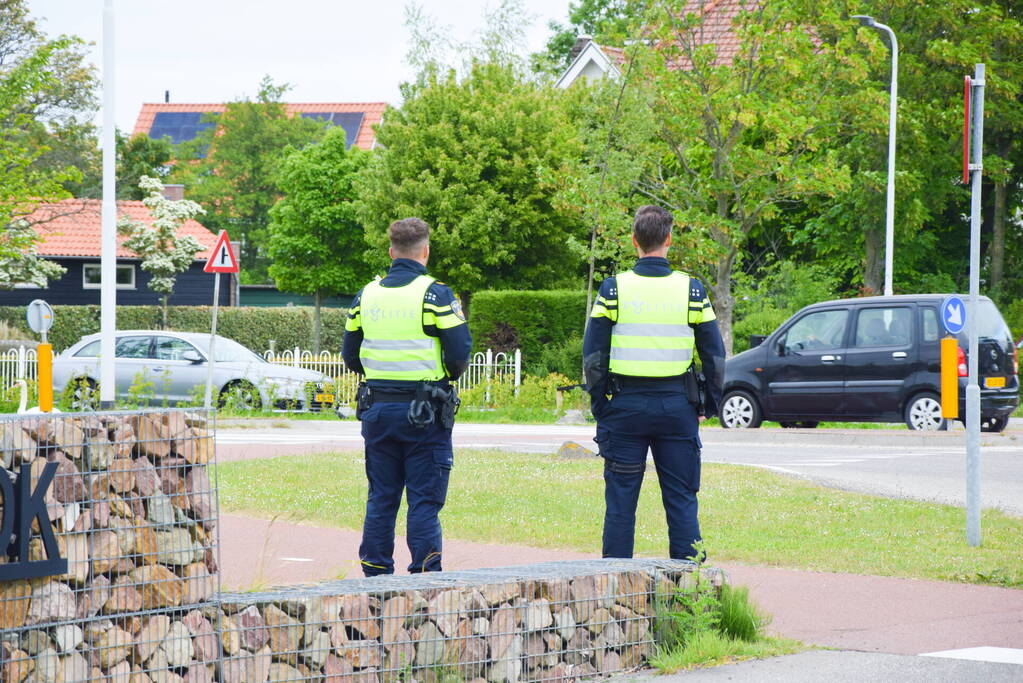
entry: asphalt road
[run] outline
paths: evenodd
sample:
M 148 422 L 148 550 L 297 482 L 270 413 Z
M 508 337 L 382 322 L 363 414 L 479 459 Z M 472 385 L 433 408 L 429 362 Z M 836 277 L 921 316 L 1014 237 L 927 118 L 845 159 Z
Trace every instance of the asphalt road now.
M 707 428 L 701 430 L 704 461 L 756 466 L 801 477 L 843 489 L 965 506 L 965 433 L 961 431 L 923 434 L 905 430 L 859 429 L 837 430 L 793 430 L 769 428 L 742 431 Z M 295 454 L 328 450 L 361 448 L 360 424 L 354 421 L 334 421 L 272 420 L 267 427 L 253 427 L 252 421 L 237 429 L 230 420 L 218 428 L 218 450 L 221 462 L 245 458 Z M 1012 515 L 1023 516 L 1023 426 L 1015 422 L 1004 434 L 983 434 L 981 456 L 981 501 L 984 508 L 998 508 Z M 566 441 L 574 441 L 593 450 L 594 425 L 502 425 L 458 423 L 453 438 L 456 448 L 492 448 L 512 451 L 553 453 Z

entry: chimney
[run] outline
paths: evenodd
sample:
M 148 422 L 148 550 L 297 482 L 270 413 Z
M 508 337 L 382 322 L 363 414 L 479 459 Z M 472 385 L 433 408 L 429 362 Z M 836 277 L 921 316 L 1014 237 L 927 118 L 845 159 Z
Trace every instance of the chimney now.
M 168 184 L 164 186 L 162 194 L 166 199 L 174 201 L 179 201 L 184 199 L 184 184 Z
M 170 101 L 170 94 L 169 90 L 165 90 L 165 103 L 169 103 Z

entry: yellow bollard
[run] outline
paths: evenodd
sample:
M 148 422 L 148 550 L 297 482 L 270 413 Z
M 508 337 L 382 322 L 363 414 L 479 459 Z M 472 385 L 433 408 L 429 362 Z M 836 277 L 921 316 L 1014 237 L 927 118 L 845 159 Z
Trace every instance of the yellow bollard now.
M 958 346 L 957 339 L 952 336 L 945 336 L 940 343 L 940 372 L 941 378 L 940 382 L 941 392 L 942 418 L 957 418 L 959 402 L 958 389 Z
M 47 413 L 52 412 L 53 404 L 52 369 L 52 345 L 48 343 L 40 343 L 37 349 L 38 369 L 38 385 L 39 405 L 41 412 Z

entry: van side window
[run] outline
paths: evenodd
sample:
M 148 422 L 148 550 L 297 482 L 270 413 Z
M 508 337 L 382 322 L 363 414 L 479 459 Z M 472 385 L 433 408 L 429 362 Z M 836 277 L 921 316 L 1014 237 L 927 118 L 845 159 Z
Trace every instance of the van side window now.
M 922 307 L 922 320 L 923 342 L 933 342 L 939 340 L 939 329 L 936 310 L 929 307 Z
M 855 346 L 861 348 L 893 346 L 910 346 L 912 338 L 912 309 L 905 307 L 892 307 L 888 308 L 874 308 L 864 309 L 859 312 L 855 337 Z
M 785 352 L 809 350 L 827 350 L 841 347 L 844 341 L 848 309 L 835 310 L 814 312 L 806 315 L 793 324 L 786 333 L 783 342 Z

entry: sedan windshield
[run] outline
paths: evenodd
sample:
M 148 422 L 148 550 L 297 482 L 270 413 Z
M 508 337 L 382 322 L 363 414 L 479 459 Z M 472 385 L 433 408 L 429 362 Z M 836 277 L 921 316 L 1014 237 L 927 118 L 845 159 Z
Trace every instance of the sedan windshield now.
M 216 341 L 216 358 L 217 362 L 255 362 L 266 363 L 267 361 L 261 356 L 253 352 L 236 341 L 222 337 L 218 335 Z M 203 352 L 208 356 L 208 350 L 209 342 L 208 338 L 203 338 L 199 344 Z

